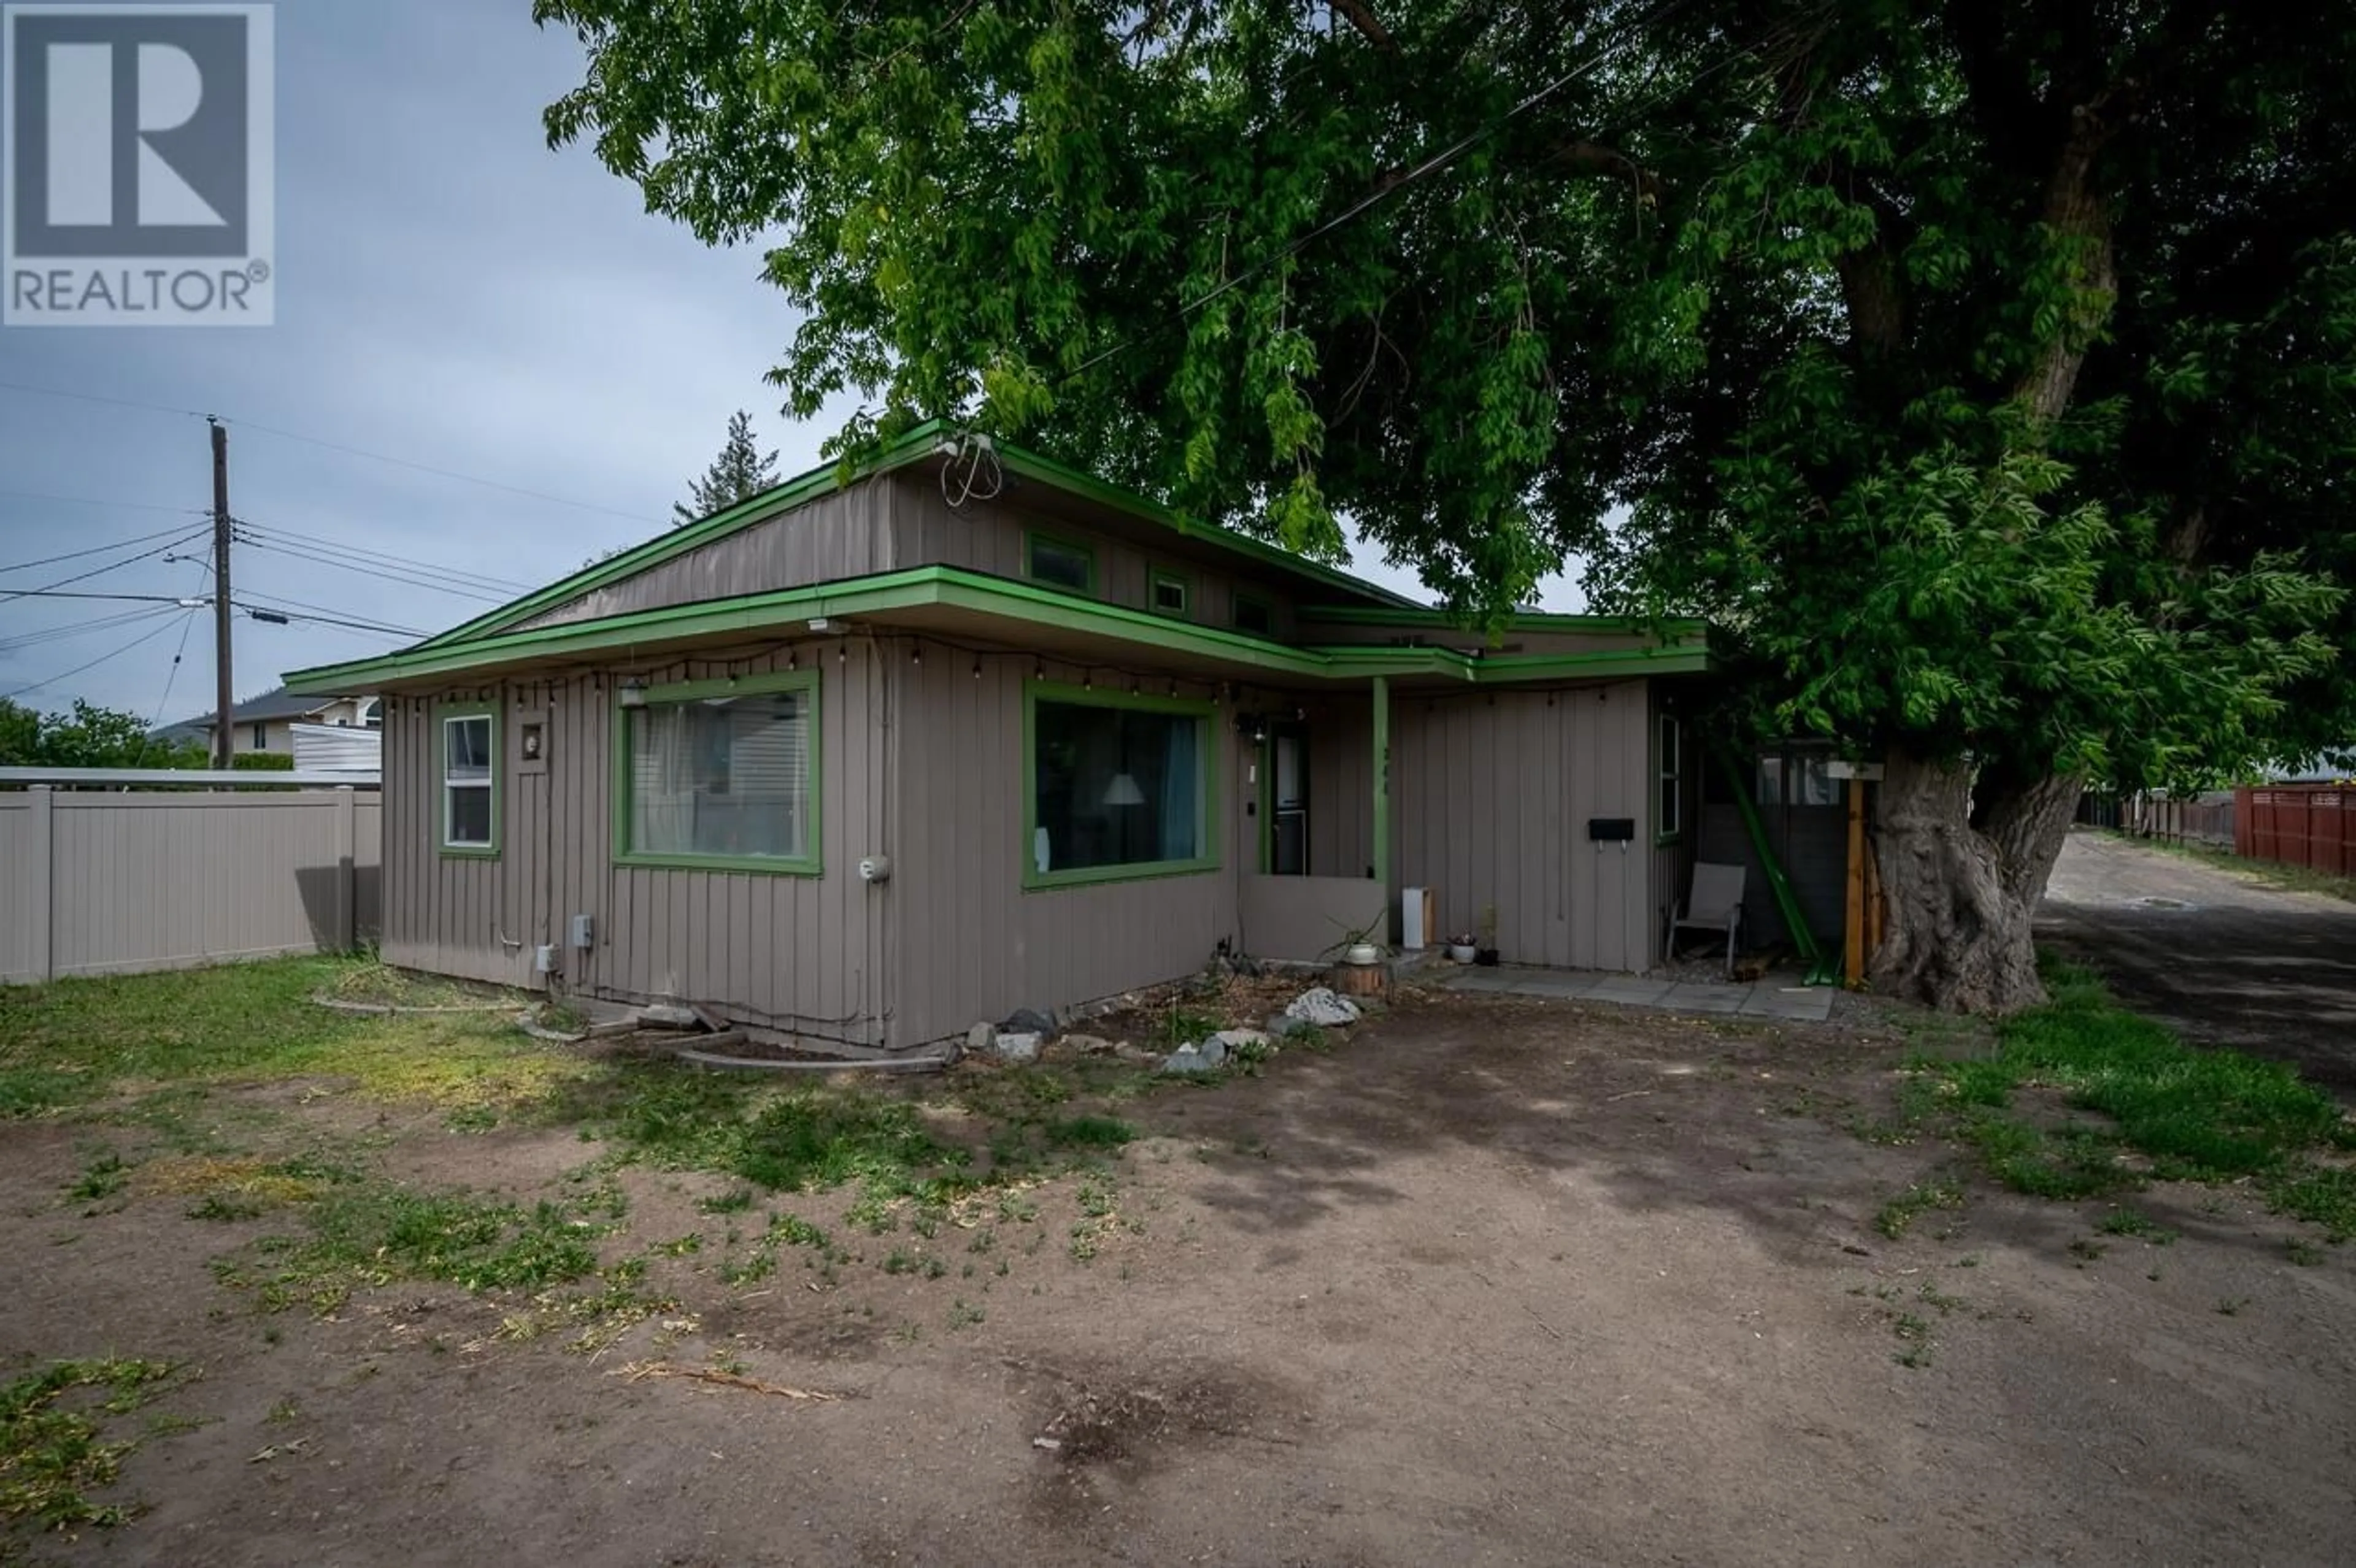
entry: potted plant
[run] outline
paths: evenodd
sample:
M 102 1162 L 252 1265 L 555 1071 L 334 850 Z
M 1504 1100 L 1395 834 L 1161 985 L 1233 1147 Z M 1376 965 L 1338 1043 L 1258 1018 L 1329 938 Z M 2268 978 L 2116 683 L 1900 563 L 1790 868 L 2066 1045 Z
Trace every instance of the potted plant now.
M 1497 966 L 1500 962 L 1500 953 L 1497 944 L 1497 909 L 1493 903 L 1483 906 L 1480 919 L 1478 941 L 1472 955 L 1472 962 L 1483 966 Z
M 1474 936 L 1468 933 L 1452 936 L 1448 939 L 1447 948 L 1450 957 L 1458 964 L 1470 965 L 1475 961 L 1477 949 Z

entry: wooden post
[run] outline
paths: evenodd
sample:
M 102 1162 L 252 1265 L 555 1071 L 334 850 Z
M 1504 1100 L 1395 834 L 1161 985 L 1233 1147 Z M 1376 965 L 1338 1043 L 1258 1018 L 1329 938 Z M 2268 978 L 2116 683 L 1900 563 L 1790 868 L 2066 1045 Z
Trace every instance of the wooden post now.
M 336 845 L 335 941 L 337 953 L 349 953 L 356 945 L 356 795 L 351 785 L 337 785 L 335 792 L 335 839 Z
M 1390 716 L 1387 677 L 1377 676 L 1372 681 L 1373 773 L 1372 799 L 1373 827 L 1372 863 L 1376 880 L 1381 888 L 1387 930 L 1391 901 L 1390 829 Z
M 53 788 L 49 784 L 30 785 L 32 850 L 29 858 L 31 877 L 26 902 L 35 918 L 29 969 L 36 981 L 46 982 L 54 977 L 54 844 Z
M 1866 849 L 1864 798 L 1865 781 L 1853 775 L 1847 782 L 1847 848 L 1844 978 L 1849 987 L 1862 987 L 1865 976 L 1866 950 L 1865 910 Z

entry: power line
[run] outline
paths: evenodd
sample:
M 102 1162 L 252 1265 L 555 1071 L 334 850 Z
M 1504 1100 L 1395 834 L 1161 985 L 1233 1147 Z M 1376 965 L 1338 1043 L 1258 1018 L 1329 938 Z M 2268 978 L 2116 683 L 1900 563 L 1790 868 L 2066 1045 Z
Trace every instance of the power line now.
M 161 726 L 161 715 L 167 708 L 197 612 L 192 608 L 184 613 L 180 624 L 180 640 L 167 669 L 166 682 L 143 741 L 137 760 L 143 763 L 155 733 Z
M 568 507 L 616 517 L 640 523 L 659 523 L 659 519 L 372 451 L 306 434 L 234 418 L 141 400 L 75 392 L 13 381 L 0 381 L 1 390 L 194 418 L 219 418 L 222 422 L 248 431 Z
M 420 634 L 339 617 L 306 613 L 271 606 L 261 606 L 232 601 L 234 607 L 244 611 L 256 618 L 321 624 L 400 640 L 413 637 Z
M 177 604 L 186 603 L 182 595 L 115 593 L 66 590 L 21 590 L 11 597 L 37 597 L 83 600 L 145 602 Z
M 139 510 L 170 514 L 202 516 L 203 508 L 166 506 L 159 504 L 59 495 L 0 487 L 0 496 L 55 503 L 92 507 L 107 509 Z
M 0 567 L 0 572 L 20 571 L 127 548 L 134 545 L 150 542 L 178 531 L 167 528 L 112 544 L 94 547 Z
M 302 601 L 284 596 L 250 590 L 242 590 L 245 596 L 273 605 L 290 606 L 327 615 L 336 615 L 343 613 L 337 607 Z M 426 635 L 423 631 L 382 622 L 363 620 L 350 623 L 406 636 L 421 637 Z
M 206 530 L 200 529 L 185 535 L 165 545 L 44 586 L 39 589 L 0 593 L 0 604 L 16 599 L 47 593 L 164 553 L 168 549 L 203 536 Z
M 347 454 L 584 511 L 599 513 L 641 523 L 658 521 L 642 516 L 436 466 L 245 421 L 230 420 L 236 428 L 273 436 Z
M 162 635 L 171 629 L 167 621 L 137 637 L 83 665 L 53 677 L 18 688 L 0 696 L 0 699 L 10 699 L 71 678 L 111 660 Z M 168 610 L 154 613 L 168 616 Z
M 160 605 L 113 613 L 66 625 L 50 627 L 0 640 L 0 653 L 12 653 L 53 642 L 68 640 L 92 633 L 141 622 L 170 613 L 174 606 Z
M 27 394 L 195 418 L 206 417 L 199 411 L 135 400 L 81 393 L 10 381 L 0 381 L 0 389 Z
M 249 547 L 343 570 L 381 581 L 392 581 L 493 603 L 504 603 L 509 596 L 384 566 L 337 559 L 277 540 L 249 537 Z
M 466 581 L 512 593 L 530 592 L 533 585 L 461 569 L 422 562 L 398 555 L 374 550 L 277 527 L 257 523 L 243 517 L 233 519 L 252 536 L 301 544 L 306 548 L 358 558 L 370 563 L 388 564 L 406 570 Z

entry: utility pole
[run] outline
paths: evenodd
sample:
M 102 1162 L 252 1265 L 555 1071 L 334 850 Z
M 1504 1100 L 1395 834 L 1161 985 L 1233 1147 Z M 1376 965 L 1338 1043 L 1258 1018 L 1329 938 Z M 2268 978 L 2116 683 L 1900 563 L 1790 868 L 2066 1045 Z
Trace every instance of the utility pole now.
M 216 656 L 217 711 L 213 735 L 213 766 L 223 771 L 231 768 L 233 743 L 230 717 L 233 702 L 231 641 L 230 565 L 231 523 L 229 507 L 227 429 L 216 417 L 209 416 L 213 469 L 213 578 Z

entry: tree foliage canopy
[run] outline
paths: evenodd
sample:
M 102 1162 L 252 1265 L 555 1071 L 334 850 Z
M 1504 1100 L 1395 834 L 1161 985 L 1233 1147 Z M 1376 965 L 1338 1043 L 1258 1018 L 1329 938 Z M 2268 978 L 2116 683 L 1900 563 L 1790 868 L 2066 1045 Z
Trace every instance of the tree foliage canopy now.
M 209 765 L 206 749 L 199 741 L 169 742 L 148 739 L 145 723 L 135 714 L 99 707 L 77 699 L 68 713 L 48 713 L 0 698 L 0 766 L 201 768 Z
M 847 389 L 867 400 L 847 444 L 952 414 L 1312 554 L 1339 550 L 1338 512 L 1467 613 L 1496 613 L 1574 554 L 1609 607 L 1709 613 L 1771 722 L 2028 779 L 2090 775 L 2134 784 L 2350 738 L 2356 704 L 2331 659 L 2351 640 L 2349 475 L 2356 449 L 2356 8 L 2308 0 L 2251 8 L 2211 0 L 1591 0 L 1534 9 L 1472 0 L 539 0 L 588 48 L 586 80 L 547 113 L 552 142 L 580 141 L 706 240 L 766 240 L 768 275 L 803 316 L 774 377 L 801 417 Z

